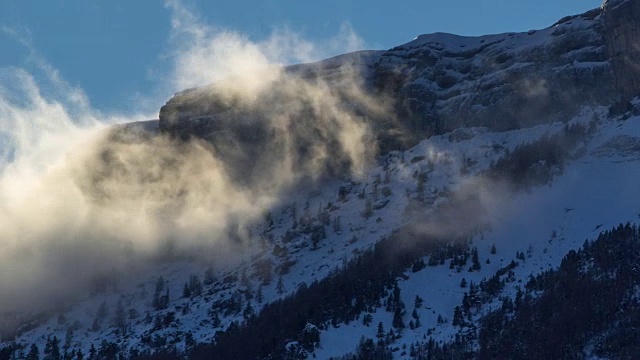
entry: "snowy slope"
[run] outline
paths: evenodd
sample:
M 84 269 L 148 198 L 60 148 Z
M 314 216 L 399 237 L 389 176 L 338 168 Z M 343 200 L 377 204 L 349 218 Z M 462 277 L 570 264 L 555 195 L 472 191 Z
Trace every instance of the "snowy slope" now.
M 243 257 L 224 265 L 196 262 L 179 262 L 161 265 L 135 278 L 124 279 L 105 293 L 86 299 L 33 328 L 27 326 L 15 342 L 26 347 L 35 342 L 42 351 L 47 338 L 54 335 L 64 343 L 70 334 L 70 349 L 80 349 L 86 354 L 93 343 L 96 348 L 105 340 L 126 349 L 150 350 L 175 345 L 179 350 L 188 347 L 187 332 L 199 343 L 211 341 L 216 331 L 225 329 L 234 321 L 242 324 L 248 303 L 255 314 L 263 305 L 292 293 L 300 286 L 325 277 L 393 231 L 415 218 L 406 216 L 406 209 L 415 203 L 412 199 L 423 196 L 421 213 L 427 218 L 461 186 L 516 146 L 562 131 L 564 124 L 558 123 L 505 132 L 492 132 L 482 128 L 466 129 L 431 138 L 404 152 L 394 152 L 385 157 L 362 178 L 340 183 L 330 183 L 310 194 L 300 193 L 292 197 L 291 203 L 270 211 L 273 223 L 260 224 L 254 231 L 254 239 Z M 517 193 L 490 203 L 496 205 L 491 211 L 492 230 L 476 236 L 470 246 L 477 247 L 482 268 L 474 272 L 451 270 L 448 265 L 427 267 L 416 273 L 407 270 L 405 279 L 398 281 L 406 308 L 405 323 L 409 322 L 416 294 L 425 300 L 418 312 L 423 325 L 415 330 L 405 329 L 396 344 L 399 348 L 425 338 L 427 331 L 435 340 L 447 341 L 457 330 L 451 323 L 453 308 L 461 302 L 465 289 L 460 287 L 462 278 L 475 283 L 492 275 L 516 257 L 516 252 L 526 252 L 528 257 L 513 270 L 515 278 L 503 292 L 511 295 L 530 275 L 557 265 L 569 249 L 577 248 L 600 231 L 624 221 L 637 219 L 640 209 L 634 196 L 616 197 L 623 189 L 628 193 L 640 191 L 633 186 L 634 170 L 628 167 L 640 161 L 640 118 L 622 120 L 606 119 L 606 110 L 598 108 L 584 110 L 573 122 L 587 122 L 599 117 L 598 132 L 585 142 L 583 151 L 552 184 Z M 379 321 L 389 330 L 393 315 L 381 307 L 373 315 L 373 325 L 365 326 L 359 321 L 322 331 L 320 347 L 314 352 L 317 358 L 324 359 L 353 351 L 360 336 L 375 337 Z M 163 277 L 170 299 L 167 309 L 155 310 L 152 303 L 159 276 Z M 314 246 L 313 235 L 304 231 L 302 222 L 319 225 L 318 217 L 327 216 L 324 237 Z M 197 276 L 203 287 L 201 295 L 183 298 L 183 288 L 193 274 Z M 118 330 L 116 316 L 119 301 L 126 316 L 126 326 Z M 422 194 L 417 194 L 419 173 L 428 174 Z M 103 302 L 107 310 L 98 327 L 93 327 Z M 265 261 L 269 263 L 268 280 L 257 271 Z M 211 266 L 214 277 L 208 285 L 205 281 L 205 270 Z M 294 231 L 292 211 L 295 206 L 298 225 Z M 371 214 L 366 218 L 367 203 L 371 204 Z M 490 254 L 491 245 L 496 245 L 497 254 Z M 258 291 L 262 293 L 262 302 L 257 299 Z M 438 324 L 439 315 L 446 321 Z M 281 271 L 283 263 L 289 270 Z
M 586 153 L 574 161 L 548 186 L 537 187 L 528 192 L 518 193 L 509 201 L 505 203 L 493 225 L 492 230 L 474 238 L 472 244 L 478 248 L 482 270 L 472 272 L 449 269 L 448 263 L 442 266 L 428 267 L 416 273 L 406 272 L 407 279 L 399 281 L 403 299 L 408 309 L 404 321 L 408 323 L 416 294 L 424 299 L 424 305 L 419 311 L 422 327 L 413 330 L 406 328 L 394 346 L 401 349 L 415 342 L 424 341 L 427 333 L 436 341 L 449 341 L 459 329 L 451 324 L 455 305 L 461 305 L 464 292 L 469 290 L 460 286 L 462 279 L 477 284 L 514 260 L 519 264 L 513 271 L 515 276 L 504 289 L 502 296 L 515 296 L 518 287 L 523 287 L 530 276 L 550 268 L 556 268 L 569 250 L 580 248 L 586 239 L 594 239 L 602 231 L 616 226 L 620 223 L 640 220 L 640 191 L 635 180 L 640 176 L 640 117 L 633 117 L 626 120 L 613 119 L 602 121 L 596 135 L 585 144 Z M 377 330 L 376 326 L 365 327 L 360 321 L 334 329 L 321 333 L 322 344 L 315 354 L 322 359 L 354 351 L 360 336 L 375 338 Z M 373 315 L 372 325 L 382 322 L 387 330 L 391 328 L 392 314 L 381 308 Z M 523 262 L 515 257 L 518 251 L 527 254 Z M 438 324 L 437 319 L 439 315 L 446 319 L 446 323 Z M 490 254 L 491 245 L 496 245 L 497 254 Z M 486 312 L 492 306 L 487 306 L 478 313 Z M 396 358 L 410 358 L 401 355 L 398 351 Z

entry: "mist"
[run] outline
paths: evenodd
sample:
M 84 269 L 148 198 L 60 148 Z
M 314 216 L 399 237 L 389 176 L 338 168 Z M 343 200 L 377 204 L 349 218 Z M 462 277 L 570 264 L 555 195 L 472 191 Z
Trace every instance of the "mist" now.
M 202 138 L 172 136 L 170 132 L 158 130 L 152 123 L 125 125 L 157 117 L 142 106 L 137 113 L 105 113 L 93 109 L 82 89 L 72 86 L 23 39 L 19 39 L 30 51 L 30 56 L 44 80 L 20 68 L 3 69 L 0 74 L 0 225 L 0 314 L 36 313 L 57 308 L 90 291 L 92 281 L 104 275 L 129 276 L 169 254 L 226 258 L 243 247 L 251 226 L 262 220 L 265 211 L 285 200 L 288 192 L 302 181 L 314 183 L 326 175 L 357 176 L 365 171 L 375 156 L 375 143 L 361 112 L 384 114 L 385 107 L 367 95 L 355 70 L 338 91 L 323 80 L 310 81 L 284 71 L 281 65 L 320 59 L 329 54 L 354 50 L 363 44 L 347 24 L 338 30 L 337 36 L 320 45 L 310 43 L 289 29 L 279 28 L 265 41 L 253 41 L 236 32 L 209 26 L 179 1 L 166 1 L 166 7 L 172 13 L 171 55 L 174 67 L 163 86 L 173 92 L 207 84 L 198 94 L 217 97 L 234 115 L 233 120 L 266 131 L 256 150 L 244 139 L 232 138 L 226 143 L 215 143 Z M 246 162 L 257 153 L 261 154 L 252 162 Z

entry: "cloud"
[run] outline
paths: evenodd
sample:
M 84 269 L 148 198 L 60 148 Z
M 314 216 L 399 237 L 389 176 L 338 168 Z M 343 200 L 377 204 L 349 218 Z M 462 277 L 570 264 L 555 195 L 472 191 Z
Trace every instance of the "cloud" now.
M 159 256 L 201 253 L 228 254 L 235 248 L 230 238 L 242 240 L 267 208 L 278 205 L 300 181 L 314 181 L 330 173 L 346 176 L 363 173 L 375 154 L 375 144 L 364 117 L 367 113 L 382 116 L 386 108 L 363 91 L 358 71 L 345 65 L 330 82 L 283 71 L 282 64 L 315 60 L 327 52 L 358 48 L 363 42 L 347 24 L 336 37 L 317 47 L 288 28 L 279 28 L 263 41 L 253 41 L 234 31 L 217 29 L 204 23 L 177 0 L 165 2 L 172 14 L 173 72 L 167 78 L 171 88 L 178 90 L 215 83 L 191 94 L 219 101 L 224 111 L 209 123 L 219 122 L 225 126 L 225 142 L 205 133 L 202 138 L 185 140 L 161 134 L 147 125 L 121 125 L 150 118 L 149 114 L 104 114 L 93 109 L 83 90 L 65 82 L 61 74 L 35 51 L 27 37 L 7 30 L 30 51 L 27 61 L 45 76 L 36 79 L 32 73 L 20 68 L 0 69 L 0 251 L 0 314 L 28 310 L 34 312 L 54 308 L 87 291 L 93 280 L 106 274 L 130 274 Z M 239 168 L 250 172 L 249 182 L 238 181 Z M 245 134 L 245 129 L 259 129 L 253 138 Z
M 241 82 L 243 88 L 264 86 L 264 84 L 277 78 L 280 67 L 288 64 L 312 62 L 335 55 L 363 49 L 365 45 L 363 40 L 348 23 L 343 24 L 335 36 L 319 43 L 313 43 L 303 38 L 300 34 L 285 26 L 276 27 L 270 35 L 262 40 L 254 41 L 239 32 L 210 25 L 205 23 L 180 0 L 167 0 L 164 5 L 172 11 L 171 23 L 172 27 L 170 42 L 174 47 L 173 56 L 175 67 L 172 83 L 176 89 L 185 89 L 214 83 L 224 79 L 234 78 Z
M 19 30 L 11 27 L 3 26 L 0 31 L 14 40 L 24 47 L 27 51 L 27 55 L 25 59 L 26 64 L 33 66 L 34 70 L 43 75 L 41 79 L 51 88 L 51 92 L 55 94 L 60 102 L 64 103 L 68 110 L 78 113 L 88 113 L 91 109 L 88 97 L 81 88 L 73 86 L 63 79 L 59 71 L 42 57 L 33 45 L 30 32 L 27 30 Z M 30 99 L 39 97 L 29 94 L 28 98 Z M 20 69 L 13 69 L 16 72 L 25 71 Z M 35 89 L 32 83 L 30 88 Z

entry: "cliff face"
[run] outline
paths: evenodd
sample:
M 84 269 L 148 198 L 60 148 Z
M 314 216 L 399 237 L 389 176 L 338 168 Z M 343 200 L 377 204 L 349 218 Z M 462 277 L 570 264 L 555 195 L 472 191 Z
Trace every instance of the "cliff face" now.
M 611 60 L 614 72 L 616 89 L 620 91 L 625 98 L 631 98 L 640 94 L 640 78 L 638 75 L 640 72 L 640 2 L 633 0 L 608 0 L 603 3 L 604 20 L 606 25 L 605 40 L 607 47 L 607 55 Z
M 469 126 L 482 126 L 497 130 L 505 130 L 572 118 L 582 107 L 626 103 L 640 93 L 640 2 L 633 0 L 608 0 L 599 8 L 580 15 L 565 17 L 547 29 L 522 33 L 510 33 L 477 37 L 465 37 L 439 33 L 420 36 L 411 42 L 386 51 L 350 54 L 313 64 L 296 65 L 285 69 L 286 74 L 314 84 L 321 82 L 336 95 L 358 82 L 365 97 L 345 96 L 337 101 L 341 109 L 362 118 L 372 132 L 380 151 L 384 152 L 405 147 L 431 135 Z M 296 92 L 283 92 L 278 87 L 284 85 L 277 82 L 259 97 L 261 106 L 244 106 L 242 100 L 223 101 L 215 86 L 187 91 L 176 95 L 160 111 L 160 130 L 178 137 L 199 137 L 209 141 L 219 150 L 227 147 L 251 149 L 250 155 L 233 159 L 235 163 L 255 160 L 268 146 L 263 145 L 270 128 L 264 124 L 265 111 L 276 117 L 273 107 L 284 109 L 306 127 L 316 123 L 323 115 L 305 106 L 296 106 L 301 100 Z M 378 102 L 386 107 L 386 112 L 371 111 L 370 102 Z M 298 161 L 305 162 L 303 140 Z
M 463 37 L 447 34 L 422 35 L 415 40 L 384 53 L 376 69 L 375 77 L 378 88 L 393 92 L 398 100 L 396 109 L 408 123 L 411 129 L 419 133 L 439 133 L 467 126 L 484 126 L 498 130 L 512 129 L 572 117 L 583 105 L 610 103 L 609 98 L 615 91 L 602 34 L 601 12 L 596 10 L 582 15 L 563 19 L 551 27 L 543 30 L 476 37 Z
M 185 91 L 176 95 L 160 110 L 159 130 L 175 137 L 185 139 L 196 137 L 211 143 L 216 156 L 226 167 L 227 172 L 235 181 L 246 184 L 264 183 L 266 179 L 277 178 L 282 171 L 293 172 L 295 176 L 315 178 L 356 171 L 375 154 L 375 147 L 366 144 L 374 140 L 367 124 L 383 124 L 384 106 L 378 102 L 380 98 L 365 90 L 372 87 L 366 83 L 381 52 L 366 51 L 341 56 L 318 63 L 292 66 L 272 75 L 259 91 L 236 86 L 233 81 Z

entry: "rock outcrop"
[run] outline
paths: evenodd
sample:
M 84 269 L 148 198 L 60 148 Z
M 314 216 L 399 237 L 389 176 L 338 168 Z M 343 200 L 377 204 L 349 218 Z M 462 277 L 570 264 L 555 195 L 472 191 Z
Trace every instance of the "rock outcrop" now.
M 393 93 L 396 101 L 396 110 L 412 131 L 420 135 L 445 132 L 468 126 L 483 126 L 498 130 L 504 130 L 569 118 L 585 105 L 610 103 L 608 97 L 616 92 L 603 40 L 599 10 L 564 19 L 544 30 L 475 37 L 465 37 L 439 33 L 420 36 L 413 41 L 390 50 L 382 55 L 374 76 L 378 88 Z
M 616 89 L 620 91 L 625 98 L 631 98 L 640 95 L 640 2 L 635 0 L 608 0 L 603 3 L 602 9 L 604 13 L 605 29 L 605 40 L 607 47 L 607 57 L 611 59 L 615 80 Z
M 633 0 L 608 0 L 601 7 L 579 15 L 566 17 L 546 29 L 521 33 L 510 33 L 477 37 L 466 37 L 440 33 L 423 35 L 408 43 L 389 50 L 354 53 L 312 64 L 304 64 L 285 68 L 283 73 L 311 84 L 323 83 L 333 96 L 345 94 L 338 107 L 363 120 L 371 131 L 381 152 L 407 147 L 430 135 L 470 126 L 484 126 L 498 131 L 569 119 L 586 106 L 625 104 L 640 93 L 640 2 Z M 300 121 L 300 128 L 311 127 L 324 115 L 306 106 L 296 105 L 302 100 L 295 91 L 282 91 L 283 82 L 276 82 L 258 97 L 259 106 L 250 106 L 241 99 L 222 96 L 217 85 L 179 93 L 160 110 L 159 130 L 181 138 L 196 136 L 211 142 L 217 151 L 234 163 L 255 164 L 264 151 L 269 151 L 271 143 L 280 141 L 263 122 L 266 112 L 272 117 L 283 111 Z M 306 139 L 297 146 L 300 153 L 296 161 L 309 161 L 305 154 L 308 145 Z M 371 110 L 371 102 L 386 106 L 386 112 Z M 349 96 L 356 82 L 363 96 Z M 248 149 L 242 157 L 230 149 Z M 332 133 L 323 140 L 330 142 L 340 133 Z

